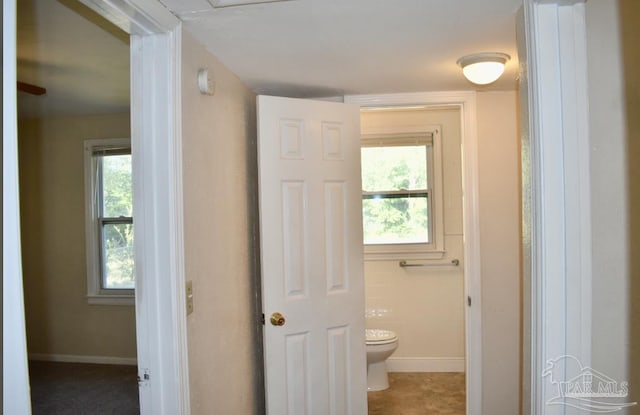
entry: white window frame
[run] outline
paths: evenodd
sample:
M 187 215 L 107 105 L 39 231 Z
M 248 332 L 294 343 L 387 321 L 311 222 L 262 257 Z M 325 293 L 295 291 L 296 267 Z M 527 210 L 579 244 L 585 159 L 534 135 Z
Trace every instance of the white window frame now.
M 84 165 L 85 187 L 85 224 L 87 279 L 87 299 L 89 304 L 108 305 L 135 305 L 135 289 L 102 289 L 102 265 L 100 221 L 99 208 L 96 203 L 97 185 L 97 177 L 96 172 L 97 166 L 96 157 L 94 157 L 95 149 L 100 148 L 114 148 L 131 147 L 131 140 L 126 138 L 115 138 L 111 139 L 89 139 L 84 141 Z
M 431 141 L 430 151 L 431 163 L 427 163 L 428 188 L 429 197 L 430 231 L 431 241 L 427 243 L 387 244 L 364 244 L 364 260 L 405 260 L 428 259 L 441 259 L 445 256 L 444 234 L 442 152 L 441 125 L 424 125 L 422 126 L 382 127 L 363 129 L 361 133 L 361 147 L 372 146 L 376 141 L 381 144 L 391 143 L 395 140 L 405 142 L 409 139 L 413 138 L 423 141 Z

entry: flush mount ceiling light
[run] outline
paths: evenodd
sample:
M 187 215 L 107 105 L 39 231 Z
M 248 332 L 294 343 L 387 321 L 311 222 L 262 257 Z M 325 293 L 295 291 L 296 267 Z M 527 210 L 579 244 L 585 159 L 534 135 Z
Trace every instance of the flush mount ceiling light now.
M 484 85 L 489 84 L 497 80 L 503 73 L 506 62 L 511 59 L 509 55 L 502 53 L 493 52 L 491 53 L 481 53 L 464 56 L 456 62 L 462 68 L 464 76 L 473 83 L 480 85 Z

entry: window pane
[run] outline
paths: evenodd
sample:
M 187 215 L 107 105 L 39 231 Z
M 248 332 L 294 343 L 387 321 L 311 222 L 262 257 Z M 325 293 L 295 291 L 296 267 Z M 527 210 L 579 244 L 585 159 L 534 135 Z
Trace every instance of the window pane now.
M 103 255 L 104 261 L 103 284 L 103 288 L 108 289 L 133 289 L 135 285 L 134 280 L 134 259 L 133 236 L 133 225 L 125 223 L 105 223 L 103 226 Z
M 415 146 L 362 147 L 361 151 L 362 159 L 362 179 L 364 191 L 397 190 L 418 190 L 427 188 L 426 145 L 419 145 Z
M 118 217 L 123 216 L 128 217 L 132 217 L 132 185 L 131 162 L 131 155 L 115 155 L 111 156 L 102 156 L 103 208 L 102 217 Z
M 427 197 L 423 196 L 417 197 L 407 197 L 363 199 L 363 218 L 364 244 L 387 244 L 410 243 L 429 243 L 428 230 L 428 204 Z

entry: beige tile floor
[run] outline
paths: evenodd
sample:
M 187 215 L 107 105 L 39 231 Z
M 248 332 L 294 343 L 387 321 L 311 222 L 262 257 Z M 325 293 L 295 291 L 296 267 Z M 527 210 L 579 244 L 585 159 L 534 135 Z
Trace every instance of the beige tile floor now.
M 465 373 L 389 373 L 390 388 L 384 391 L 374 392 L 368 392 L 369 415 L 465 415 Z

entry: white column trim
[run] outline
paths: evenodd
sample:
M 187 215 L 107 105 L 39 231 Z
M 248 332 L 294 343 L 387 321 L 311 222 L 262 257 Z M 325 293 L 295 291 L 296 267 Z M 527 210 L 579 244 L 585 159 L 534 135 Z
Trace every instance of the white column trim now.
M 449 106 L 458 107 L 461 113 L 462 153 L 464 199 L 463 206 L 464 246 L 464 262 L 465 304 L 467 296 L 472 297 L 472 307 L 465 307 L 466 351 L 466 380 L 467 384 L 466 405 L 468 415 L 479 415 L 482 410 L 482 329 L 481 310 L 482 306 L 480 272 L 481 267 L 479 210 L 478 199 L 478 155 L 476 113 L 476 93 L 467 91 L 445 91 L 443 92 L 431 92 L 373 95 L 353 95 L 345 96 L 345 102 L 358 103 L 361 107 L 414 105 L 437 106 Z
M 524 362 L 530 366 L 531 398 L 530 414 L 565 414 L 574 409 L 563 405 L 546 405 L 548 400 L 557 395 L 557 388 L 542 373 L 548 361 L 566 355 L 572 355 L 579 359 L 583 366 L 591 366 L 591 234 L 589 146 L 585 6 L 583 1 L 571 1 L 525 0 L 524 15 L 526 36 L 530 150 L 530 169 L 523 181 L 531 183 L 531 240 L 531 266 L 524 274 L 530 273 L 531 318 L 530 333 L 524 333 L 531 338 L 531 362 Z M 557 380 L 562 380 L 564 370 L 560 366 L 554 373 Z

